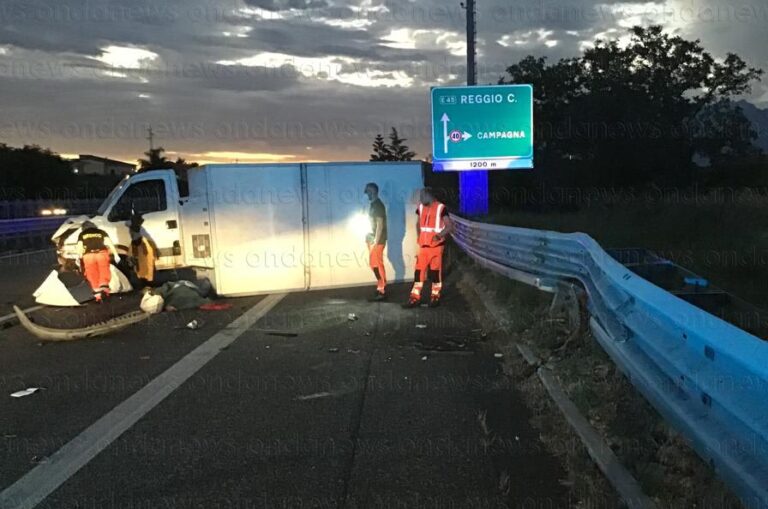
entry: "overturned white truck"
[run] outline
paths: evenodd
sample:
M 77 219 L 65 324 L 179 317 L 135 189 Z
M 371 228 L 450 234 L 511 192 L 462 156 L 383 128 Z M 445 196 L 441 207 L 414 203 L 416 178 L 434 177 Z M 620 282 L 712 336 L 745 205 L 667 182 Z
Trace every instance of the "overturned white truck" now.
M 138 173 L 126 178 L 107 197 L 94 216 L 82 216 L 68 219 L 52 237 L 61 259 L 74 259 L 79 224 L 88 219 L 107 233 L 122 253 L 130 252 L 129 220 L 135 212 L 144 217 L 143 231 L 158 249 L 157 269 L 193 268 L 198 276 L 209 278 L 218 294 L 228 296 L 370 284 L 374 281 L 369 267 L 365 236 L 370 230 L 367 198 L 363 192 L 366 182 L 376 182 L 388 214 L 388 239 L 385 257 L 388 280 L 404 281 L 412 278 L 412 265 L 416 252 L 415 211 L 419 190 L 423 185 L 423 171 L 421 162 L 257 164 L 215 164 L 189 169 L 187 182 L 180 183 L 171 169 Z

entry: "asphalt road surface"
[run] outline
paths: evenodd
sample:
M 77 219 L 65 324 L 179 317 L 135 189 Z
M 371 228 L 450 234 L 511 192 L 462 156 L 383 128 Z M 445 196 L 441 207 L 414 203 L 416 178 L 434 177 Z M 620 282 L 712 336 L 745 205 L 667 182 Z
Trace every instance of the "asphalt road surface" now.
M 461 296 L 449 284 L 442 308 L 401 310 L 407 286 L 392 287 L 392 302 L 368 303 L 371 287 L 230 299 L 234 307 L 229 311 L 166 313 L 103 338 L 59 344 L 41 344 L 18 325 L 0 331 L 0 507 L 101 508 L 307 508 L 431 508 L 568 507 L 571 503 L 561 481 L 566 475 L 560 463 L 545 450 L 512 379 L 503 374 L 499 362 Z M 4 270 L 3 299 L 21 299 L 32 285 L 32 266 L 25 271 Z M 10 393 L 29 387 L 44 388 L 28 397 L 12 398 Z M 197 331 L 183 328 L 194 317 L 203 324 Z M 60 316 L 42 311 L 37 320 L 57 321 Z M 128 296 L 119 305 L 134 306 Z

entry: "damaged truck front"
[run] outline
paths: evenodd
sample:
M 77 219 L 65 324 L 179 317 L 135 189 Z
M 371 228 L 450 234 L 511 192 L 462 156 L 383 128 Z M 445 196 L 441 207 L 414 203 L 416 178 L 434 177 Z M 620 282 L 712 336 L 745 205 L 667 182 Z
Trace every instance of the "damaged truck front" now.
M 144 220 L 143 228 L 151 237 L 157 247 L 158 255 L 155 266 L 158 270 L 178 268 L 184 266 L 181 244 L 180 211 L 183 196 L 180 195 L 180 185 L 173 170 L 155 170 L 132 175 L 122 180 L 110 193 L 93 216 L 79 216 L 68 219 L 53 235 L 51 239 L 56 247 L 60 263 L 64 264 L 77 258 L 76 245 L 81 225 L 84 221 L 89 220 L 108 234 L 122 256 L 129 254 L 131 240 L 129 231 L 130 219 L 133 214 L 141 214 Z

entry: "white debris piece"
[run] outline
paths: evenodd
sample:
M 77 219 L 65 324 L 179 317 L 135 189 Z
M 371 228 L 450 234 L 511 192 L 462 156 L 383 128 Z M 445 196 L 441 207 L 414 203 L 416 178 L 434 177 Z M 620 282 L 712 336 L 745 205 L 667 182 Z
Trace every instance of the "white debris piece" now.
M 495 353 L 494 356 L 496 358 L 502 358 L 503 356 L 503 354 L 501 353 Z
M 354 313 L 349 313 L 347 317 L 348 319 L 348 321 L 354 321 L 358 320 L 358 316 Z
M 426 329 L 427 327 L 427 325 L 425 324 L 416 324 L 416 328 L 421 329 Z
M 40 390 L 42 388 L 36 387 L 33 387 L 29 388 L 12 393 L 10 396 L 15 398 L 19 398 L 31 395 Z

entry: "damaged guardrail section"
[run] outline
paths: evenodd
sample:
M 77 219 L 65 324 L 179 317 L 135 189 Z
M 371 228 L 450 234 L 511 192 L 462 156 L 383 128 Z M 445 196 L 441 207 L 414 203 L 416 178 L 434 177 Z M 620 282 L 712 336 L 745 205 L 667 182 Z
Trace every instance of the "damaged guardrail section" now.
M 701 457 L 738 493 L 747 508 L 768 508 L 768 343 L 700 309 L 641 278 L 607 254 L 593 238 L 581 233 L 566 234 L 474 222 L 452 215 L 455 225 L 454 240 L 470 256 L 483 266 L 512 278 L 551 291 L 559 281 L 579 281 L 587 293 L 591 328 L 596 339 L 633 384 L 673 427 L 683 434 Z

